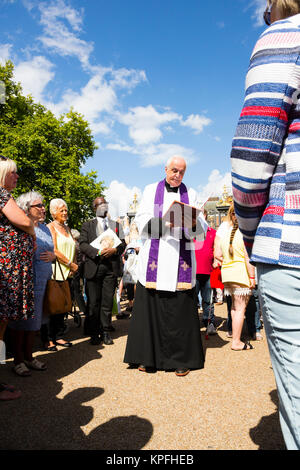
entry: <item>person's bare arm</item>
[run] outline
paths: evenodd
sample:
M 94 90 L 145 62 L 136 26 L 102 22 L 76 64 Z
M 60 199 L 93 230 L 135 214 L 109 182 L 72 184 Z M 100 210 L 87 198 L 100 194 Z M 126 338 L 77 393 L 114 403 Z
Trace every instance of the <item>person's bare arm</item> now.
M 64 254 L 57 249 L 57 245 L 56 232 L 54 228 L 51 223 L 48 226 L 52 236 L 54 248 L 54 252 L 59 262 L 69 267 L 72 272 L 76 272 L 78 268 L 77 264 L 72 262 L 74 261 L 73 260 L 69 260 Z
M 35 239 L 36 237 L 34 227 L 34 225 L 32 221 L 16 203 L 14 199 L 10 198 L 4 207 L 3 206 L 2 212 L 13 225 L 19 229 L 29 234 Z
M 249 257 L 245 245 L 244 247 L 244 252 L 246 265 L 250 281 L 250 289 L 255 288 L 255 267 L 249 263 Z
M 220 237 L 216 235 L 214 243 L 214 259 L 213 266 L 214 268 L 222 265 L 223 259 L 223 255 L 221 247 L 221 241 Z

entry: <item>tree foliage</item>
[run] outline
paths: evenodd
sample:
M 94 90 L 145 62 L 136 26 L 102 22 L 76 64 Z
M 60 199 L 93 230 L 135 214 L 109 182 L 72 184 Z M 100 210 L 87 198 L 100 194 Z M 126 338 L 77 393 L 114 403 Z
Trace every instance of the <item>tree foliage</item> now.
M 9 60 L 4 66 L 0 66 L 0 80 L 4 83 L 6 95 L 4 103 L 0 105 L 0 153 L 16 161 L 19 175 L 18 185 L 14 193 L 15 197 L 30 190 L 37 190 L 44 196 L 47 208 L 51 199 L 56 198 L 62 198 L 67 202 L 69 211 L 69 225 L 73 228 L 80 228 L 82 222 L 93 216 L 91 201 L 103 193 L 104 187 L 102 181 L 97 181 L 97 173 L 94 171 L 84 174 L 82 170 L 88 158 L 92 157 L 95 150 L 97 148 L 88 124 L 80 114 L 71 109 L 67 114 L 57 117 L 42 105 L 34 102 L 31 96 L 23 96 L 21 85 L 13 81 L 13 64 Z

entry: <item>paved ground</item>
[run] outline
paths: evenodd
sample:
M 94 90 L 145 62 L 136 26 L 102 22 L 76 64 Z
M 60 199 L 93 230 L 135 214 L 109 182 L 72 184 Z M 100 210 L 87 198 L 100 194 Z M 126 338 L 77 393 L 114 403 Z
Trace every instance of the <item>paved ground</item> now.
M 1 380 L 17 385 L 23 392 L 22 398 L 13 402 L 0 402 L 0 449 L 62 449 L 82 450 L 87 449 L 127 449 L 168 450 L 225 449 L 229 450 L 240 449 L 284 449 L 278 418 L 276 389 L 265 338 L 262 342 L 253 342 L 255 349 L 251 351 L 235 352 L 231 351 L 225 328 L 226 309 L 223 305 L 215 307 L 219 325 L 217 334 L 206 341 L 204 328 L 202 332 L 203 345 L 206 351 L 206 362 L 204 370 L 194 371 L 184 378 L 176 377 L 174 373 L 160 371 L 149 374 L 130 369 L 122 362 L 126 342 L 129 320 L 115 320 L 114 345 L 102 347 L 90 345 L 81 328 L 77 329 L 72 319 L 68 320 L 69 328 L 66 338 L 73 341 L 74 345 L 69 349 L 60 348 L 56 353 L 42 351 L 37 337 L 35 355 L 49 364 L 46 372 L 33 372 L 30 378 L 17 377 L 11 372 L 12 360 L 7 360 L 6 365 L 0 365 Z

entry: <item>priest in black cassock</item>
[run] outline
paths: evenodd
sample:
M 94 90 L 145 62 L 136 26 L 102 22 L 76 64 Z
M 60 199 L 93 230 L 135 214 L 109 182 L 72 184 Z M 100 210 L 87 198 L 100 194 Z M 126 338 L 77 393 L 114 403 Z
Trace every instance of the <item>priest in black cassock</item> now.
M 157 370 L 175 370 L 176 376 L 186 376 L 191 369 L 200 369 L 204 367 L 204 355 L 202 346 L 195 285 L 196 281 L 196 265 L 193 238 L 204 239 L 207 225 L 202 213 L 192 219 L 191 227 L 184 227 L 183 216 L 179 224 L 163 217 L 173 201 L 180 201 L 191 206 L 196 206 L 196 193 L 192 190 L 188 191 L 182 181 L 186 168 L 186 162 L 182 157 L 174 156 L 168 160 L 165 169 L 166 177 L 162 181 L 146 186 L 135 220 L 142 240 L 142 247 L 139 254 L 138 279 L 132 316 L 129 329 L 124 361 L 134 367 L 138 367 L 140 371 Z

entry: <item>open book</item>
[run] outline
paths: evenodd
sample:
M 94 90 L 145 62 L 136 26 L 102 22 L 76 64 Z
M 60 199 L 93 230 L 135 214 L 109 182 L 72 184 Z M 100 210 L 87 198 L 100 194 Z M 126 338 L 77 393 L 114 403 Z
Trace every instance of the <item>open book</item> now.
M 92 242 L 91 241 L 90 245 L 99 250 L 101 250 L 105 248 L 115 248 L 122 243 L 118 236 L 116 234 L 112 229 L 108 228 Z
M 163 222 L 167 222 L 172 223 L 174 227 L 192 228 L 195 223 L 197 218 L 202 211 L 202 209 L 194 207 L 179 201 L 173 201 L 169 208 L 165 213 L 162 218 Z

